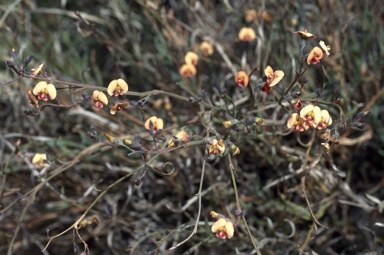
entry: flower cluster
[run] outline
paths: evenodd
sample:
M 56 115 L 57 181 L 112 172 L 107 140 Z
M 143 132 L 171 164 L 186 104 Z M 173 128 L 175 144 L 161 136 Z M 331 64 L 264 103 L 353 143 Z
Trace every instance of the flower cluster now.
M 122 95 L 128 91 L 128 85 L 123 79 L 119 78 L 112 81 L 110 83 L 107 89 L 107 93 L 111 96 L 117 97 L 118 96 Z M 127 102 L 119 103 L 121 102 L 116 102 L 112 107 L 110 110 L 110 112 L 113 116 L 116 112 L 123 110 L 123 109 L 128 107 L 128 103 Z
M 46 81 L 39 81 L 35 86 L 32 91 L 28 90 L 27 94 L 29 98 L 29 103 L 39 108 L 39 100 L 46 101 L 55 99 L 57 95 L 57 91 L 55 86 L 51 83 L 47 83 Z M 115 97 L 121 96 L 128 91 L 128 85 L 123 79 L 119 78 L 111 81 L 108 86 L 107 91 L 108 95 Z M 91 99 L 93 103 L 96 108 L 103 108 L 104 105 L 108 105 L 108 99 L 106 95 L 103 91 L 99 90 L 94 90 Z M 128 103 L 121 103 L 116 100 L 115 105 L 111 107 L 110 113 L 115 114 L 116 112 L 128 107 Z M 38 68 L 30 70 L 31 76 L 35 76 L 40 73 L 43 66 L 41 63 Z
M 338 134 L 332 129 L 327 129 L 332 123 L 332 118 L 329 112 L 315 104 L 303 105 L 299 98 L 303 90 L 305 82 L 298 81 L 305 72 L 301 72 L 303 66 L 300 66 L 300 71 L 296 73 L 296 78 L 285 91 L 282 86 L 277 86 L 281 93 L 281 98 L 276 100 L 281 105 L 284 98 L 295 112 L 287 119 L 287 127 L 296 132 L 302 132 L 311 128 L 321 130 L 325 133 L 320 137 L 326 141 L 322 145 L 329 151 L 331 144 L 338 143 Z M 197 141 L 205 147 L 205 154 L 217 155 L 221 156 L 225 153 L 232 151 L 232 155 L 240 154 L 240 148 L 230 141 L 233 133 L 242 134 L 233 127 L 238 124 L 244 126 L 250 136 L 254 137 L 255 132 L 247 126 L 255 124 L 263 127 L 267 123 L 263 118 L 255 117 L 245 117 L 241 120 L 232 119 L 221 122 L 226 131 L 223 136 L 214 130 L 215 136 L 208 137 L 212 133 L 210 126 L 217 124 L 219 119 L 228 116 L 247 116 L 254 113 L 263 114 L 260 108 L 248 113 L 246 108 L 255 108 L 255 97 L 253 89 L 250 85 L 248 98 L 252 99 L 251 104 L 246 101 L 237 104 L 233 103 L 233 115 L 230 108 L 219 107 L 212 108 L 212 116 L 219 112 L 215 117 L 214 122 L 208 119 L 207 140 Z M 113 115 L 130 105 L 126 102 L 119 102 L 118 98 L 128 92 L 129 87 L 127 82 L 119 78 L 111 81 L 107 88 L 100 88 L 93 91 L 91 97 L 85 97 L 98 109 L 107 106 L 112 97 L 113 105 L 109 111 Z M 43 101 L 54 100 L 57 96 L 56 88 L 42 71 L 44 64 L 40 64 L 36 69 L 31 69 L 30 76 L 35 77 L 40 74 L 43 81 L 38 82 L 35 87 L 27 92 L 31 104 L 39 107 L 39 100 Z M 303 49 L 308 40 L 318 38 L 305 30 L 294 32 L 300 37 L 302 61 L 310 65 L 319 64 L 324 55 L 330 55 L 331 48 L 322 41 L 303 55 Z M 232 221 L 225 216 L 212 211 L 211 216 L 216 219 L 210 230 L 220 239 L 232 238 L 234 234 L 234 225 L 237 226 L 238 221 Z M 273 87 L 279 84 L 286 74 L 281 70 L 275 70 L 269 65 L 259 72 L 264 74 L 263 79 L 259 86 L 262 92 L 269 93 Z M 199 55 L 192 51 L 188 51 L 184 56 L 182 65 L 179 70 L 179 74 L 183 77 L 194 77 L 197 73 L 197 65 L 199 61 Z M 156 141 L 165 141 L 163 133 L 164 120 L 156 116 L 151 116 L 142 124 L 150 132 L 157 151 Z M 179 148 L 173 148 L 190 142 L 190 136 L 185 130 L 181 130 L 170 138 L 167 147 L 171 152 Z M 135 140 L 124 139 L 123 143 L 141 149 L 132 153 L 140 152 L 144 161 L 155 152 L 144 147 L 149 141 L 145 140 L 142 147 L 139 135 L 135 135 Z M 256 68 L 248 74 L 244 71 L 238 71 L 234 78 L 239 87 L 247 88 L 250 83 L 251 75 L 260 68 Z M 242 27 L 238 34 L 238 41 L 248 42 L 256 39 L 256 34 L 254 29 L 250 27 Z M 47 160 L 47 154 L 35 154 L 31 162 L 38 168 L 47 167 L 51 162 Z M 213 54 L 214 49 L 212 43 L 205 41 L 199 45 L 200 55 L 205 57 Z M 172 105 L 168 97 L 155 101 L 154 107 L 157 111 L 164 99 L 166 111 L 172 115 Z M 354 121 L 355 127 L 364 127 L 363 121 L 371 112 L 358 113 Z M 245 19 L 249 23 L 254 21 L 258 18 L 256 10 L 249 10 Z M 94 218 L 86 218 L 79 223 L 82 228 L 99 220 L 94 215 Z M 122 145 L 118 139 L 106 133 L 105 136 L 110 143 L 116 145 Z M 228 100 L 224 101 L 224 96 L 228 95 L 228 99 L 232 99 L 229 91 L 222 92 L 217 89 L 218 95 L 223 96 L 224 105 Z M 299 83 L 300 89 L 295 95 L 291 89 Z M 234 175 L 232 175 L 237 200 L 238 196 Z M 172 95 L 176 98 L 188 99 L 169 92 L 166 95 Z M 242 211 L 236 210 L 237 216 L 241 215 Z M 245 94 L 243 90 L 236 99 Z M 157 93 L 148 93 L 147 98 Z M 314 101 L 309 99 L 303 99 L 303 102 Z M 233 173 L 234 167 L 229 159 Z M 198 88 L 192 95 L 199 93 Z M 236 200 L 238 209 L 241 205 Z M 318 100 L 317 104 L 325 103 Z M 191 103 L 196 98 L 192 97 Z M 179 119 L 175 118 L 175 124 Z M 137 183 L 142 182 L 138 178 Z M 271 129 L 266 127 L 267 131 Z M 196 146 L 197 142 L 192 144 Z
M 184 58 L 185 64 L 183 64 L 179 70 L 180 75 L 184 77 L 190 77 L 195 76 L 197 72 L 196 68 L 199 58 L 197 54 L 191 51 L 189 53 L 188 51 Z
M 325 131 L 320 137 L 325 140 L 321 145 L 325 148 L 327 152 L 329 152 L 332 144 L 339 144 L 339 136 L 337 131 L 333 130 L 334 131 L 332 134 L 330 129 L 326 129 Z
M 172 138 L 169 142 L 167 148 L 174 147 L 182 143 L 187 143 L 189 141 L 190 137 L 188 133 L 186 131 L 182 130 L 181 130 L 174 136 Z
M 119 78 L 119 79 L 112 80 L 109 84 L 107 90 L 108 95 L 110 96 L 117 97 L 122 95 L 128 91 L 128 85 L 123 79 Z M 108 105 L 108 99 L 104 92 L 100 90 L 94 90 L 92 96 L 92 100 L 96 108 L 103 108 L 103 105 Z M 113 116 L 117 111 L 121 111 L 123 109 L 128 107 L 128 103 L 121 103 L 117 101 L 117 98 L 115 103 L 110 110 L 110 112 Z
M 39 81 L 35 86 L 32 91 L 28 90 L 27 89 L 27 94 L 29 98 L 29 103 L 37 107 L 38 109 L 39 105 L 38 106 L 39 101 L 37 100 L 41 100 L 45 102 L 49 100 L 47 99 L 53 100 L 55 99 L 57 95 L 57 91 L 55 86 L 51 83 L 47 83 L 46 81 Z M 42 69 L 45 63 L 41 63 L 37 68 L 31 68 L 30 73 L 30 77 L 35 77 L 41 74 L 42 74 Z
M 288 128 L 292 128 L 295 131 L 302 132 L 311 128 L 324 129 L 332 124 L 332 118 L 327 110 L 321 110 L 320 107 L 313 105 L 308 105 L 301 109 L 300 114 L 294 113 L 288 118 L 287 125 Z
M 180 75 L 184 77 L 192 77 L 196 75 L 197 71 L 196 67 L 198 63 L 199 57 L 195 52 L 191 51 L 188 51 L 184 57 L 184 64 L 180 67 L 179 72 Z M 199 49 L 204 57 L 205 57 L 209 56 L 213 54 L 214 50 L 212 43 L 211 43 L 207 41 L 204 41 L 200 44 Z
M 316 64 L 319 63 L 323 56 L 325 51 L 327 56 L 329 56 L 331 47 L 330 46 L 325 44 L 323 40 L 319 42 L 320 47 L 315 46 L 312 49 L 309 53 L 307 57 L 307 63 L 308 65 L 312 64 Z M 303 48 L 305 45 L 306 40 L 311 39 L 318 38 L 313 34 L 306 31 L 308 30 L 303 30 L 305 31 L 299 31 L 293 32 L 296 34 L 302 39 L 303 43 Z
M 264 75 L 265 73 L 266 80 L 264 84 L 261 89 L 262 93 L 263 92 L 269 93 L 271 88 L 272 87 L 276 85 L 281 81 L 284 76 L 284 72 L 280 70 L 278 70 L 274 71 L 271 66 L 267 66 L 264 70 Z M 235 76 L 235 81 L 239 87 L 247 87 L 249 83 L 250 79 L 249 75 L 248 75 L 243 71 L 239 71 Z
M 223 140 L 222 139 L 218 140 L 217 139 L 213 139 L 210 144 L 208 148 L 208 152 L 214 154 L 220 154 L 224 153 L 225 149 L 226 148 Z

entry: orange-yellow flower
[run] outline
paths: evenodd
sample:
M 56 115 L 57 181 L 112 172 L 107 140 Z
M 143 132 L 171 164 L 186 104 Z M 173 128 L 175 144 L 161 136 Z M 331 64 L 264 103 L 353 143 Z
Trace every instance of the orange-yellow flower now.
M 331 125 L 332 123 L 332 119 L 328 111 L 326 110 L 321 110 L 320 114 L 321 116 L 321 118 L 318 123 L 317 127 L 319 130 L 324 129 Z
M 257 16 L 257 11 L 254 9 L 249 9 L 251 10 L 247 10 L 245 14 L 245 20 L 248 24 L 249 23 L 253 21 L 256 20 Z
M 239 85 L 237 86 L 243 87 L 247 87 L 249 83 L 249 77 L 244 71 L 240 71 L 236 74 L 235 78 L 235 82 Z
M 178 132 L 175 137 L 171 137 L 173 138 L 169 141 L 167 148 L 174 147 L 181 143 L 187 143 L 189 141 L 190 137 L 188 133 L 186 131 L 182 130 Z
M 33 92 L 33 94 L 37 96 L 37 98 L 41 100 L 46 101 L 48 100 L 48 97 L 52 100 L 56 98 L 57 92 L 55 86 L 52 84 L 47 84 L 47 82 L 43 81 L 39 81 L 41 82 L 37 83 L 32 92 Z
M 111 107 L 113 108 L 110 109 L 110 113 L 113 115 L 117 112 L 122 110 L 123 109 L 128 108 L 129 104 L 125 102 L 126 103 L 118 103 Z
M 119 78 L 111 81 L 108 86 L 107 91 L 110 96 L 117 96 L 122 95 L 128 91 L 128 85 L 123 79 Z
M 307 123 L 301 118 L 299 114 L 295 113 L 293 113 L 288 119 L 287 123 L 287 127 L 290 128 L 292 128 L 294 131 L 303 132 L 303 131 L 308 129 L 309 127 Z
M 195 52 L 190 52 L 192 51 L 188 52 L 187 53 L 184 58 L 186 64 L 191 64 L 195 66 L 197 65 L 199 57 L 198 56 Z
M 218 153 L 221 154 L 225 151 L 225 145 L 223 140 L 222 139 L 218 141 L 217 139 L 213 139 L 211 142 L 210 146 L 209 147 L 209 153 L 218 154 Z
M 303 30 L 305 31 L 299 31 L 293 32 L 303 39 L 311 39 L 316 38 L 316 35 L 315 35 L 311 33 L 307 32 L 307 30 Z
M 251 41 L 255 39 L 256 38 L 256 34 L 253 28 L 247 27 L 242 27 L 238 34 L 238 38 L 242 41 Z
M 274 86 L 279 82 L 281 81 L 284 76 L 284 72 L 280 70 L 273 71 L 273 69 L 269 66 L 267 66 L 264 71 L 265 76 L 266 74 L 267 80 L 266 82 L 269 84 L 269 87 L 273 87 Z
M 300 117 L 307 123 L 309 127 L 316 127 L 319 122 L 321 119 L 321 111 L 319 107 L 314 105 L 308 105 L 301 109 L 300 113 Z
M 205 41 L 200 44 L 200 50 L 204 56 L 209 56 L 213 54 L 214 50 L 213 45 L 210 43 L 206 41 Z
M 47 160 L 47 157 L 45 153 L 36 153 L 32 159 L 32 164 L 33 164 L 37 167 L 35 168 L 40 168 L 45 167 L 50 165 L 44 162 Z
M 328 57 L 330 54 L 331 47 L 330 46 L 325 44 L 324 41 L 320 41 L 319 44 L 326 54 Z
M 230 238 L 232 238 L 234 234 L 234 227 L 232 222 L 227 220 L 223 218 L 219 218 L 214 224 L 211 229 L 212 232 L 216 234 L 216 237 L 223 239 Z
M 272 18 L 270 14 L 265 10 L 263 10 L 261 14 L 262 17 L 264 21 L 269 22 L 271 22 Z
M 95 106 L 95 107 L 99 108 L 103 108 L 103 104 L 106 105 L 108 104 L 108 100 L 106 96 L 102 91 L 96 90 L 94 90 L 92 96 L 92 100 Z
M 148 130 L 153 130 L 154 134 L 155 133 L 159 130 L 162 130 L 164 125 L 163 121 L 162 119 L 155 116 L 151 116 L 153 117 L 148 118 L 145 123 L 145 128 Z M 150 124 L 151 123 L 153 124 Z
M 312 64 L 316 64 L 320 62 L 320 61 L 323 56 L 323 51 L 319 47 L 315 46 L 310 52 L 307 58 L 307 63 L 308 65 Z
M 196 67 L 194 65 L 190 64 L 185 64 L 182 66 L 181 67 L 179 71 L 180 75 L 184 77 L 190 77 L 195 76 L 197 71 L 196 72 Z

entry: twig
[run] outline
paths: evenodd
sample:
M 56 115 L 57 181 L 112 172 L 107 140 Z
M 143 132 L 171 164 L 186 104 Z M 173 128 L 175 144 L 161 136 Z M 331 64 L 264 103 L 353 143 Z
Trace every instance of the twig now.
M 316 235 L 318 230 L 317 225 L 328 229 L 328 227 L 322 224 L 318 221 L 311 208 L 311 206 L 306 192 L 305 185 L 306 176 L 304 174 L 301 179 L 301 183 L 303 192 L 306 202 L 308 209 L 311 215 L 311 217 L 313 221 L 315 224 L 315 233 Z
M 282 95 L 278 101 L 279 104 L 281 104 L 283 99 L 284 99 L 284 97 L 288 94 L 291 89 L 296 83 L 300 78 L 306 71 L 308 69 L 304 69 L 302 72 L 300 72 L 296 73 L 296 77 L 295 78 L 289 86 L 285 91 L 283 95 Z M 300 66 L 300 71 L 301 71 L 301 67 Z
M 202 167 L 202 171 L 200 180 L 200 184 L 198 194 L 198 216 L 197 214 L 195 225 L 193 230 L 191 234 L 185 239 L 169 249 L 169 250 L 173 250 L 185 243 L 190 239 L 197 233 L 198 226 L 201 212 L 202 204 L 201 206 L 202 189 L 204 177 L 206 161 L 206 157 L 204 157 Z
M 315 231 L 316 235 L 318 230 L 317 225 L 321 226 L 325 228 L 329 228 L 328 227 L 320 223 L 315 216 L 312 210 L 306 191 L 305 183 L 306 179 L 306 174 L 318 163 L 321 157 L 321 154 L 317 157 L 309 167 L 307 167 L 308 160 L 309 158 L 309 154 L 311 150 L 314 140 L 316 132 L 316 130 L 313 130 L 311 138 L 309 142 L 308 142 L 306 154 L 304 161 L 302 165 L 302 173 L 303 175 L 301 179 L 301 186 L 306 203 L 312 219 L 315 225 Z
M 231 177 L 233 185 L 236 200 L 237 210 L 237 217 L 238 215 L 235 225 L 234 223 L 235 227 L 238 223 L 240 218 L 241 217 L 245 225 L 248 232 L 248 234 L 251 240 L 252 244 L 258 255 L 262 255 L 261 254 L 258 248 L 254 238 L 250 230 L 245 217 L 241 210 L 240 202 L 238 194 L 237 186 L 235 176 L 235 169 L 232 162 L 230 153 L 228 153 L 229 166 L 231 174 Z
M 17 8 L 14 8 L 22 2 L 22 0 L 18 0 L 16 1 L 15 1 L 11 4 L 9 6 L 5 12 L 4 13 L 0 20 L 0 28 L 2 28 L 4 23 L 4 22 L 10 13 L 15 9 Z
M 80 227 L 79 225 L 84 218 L 85 218 L 88 213 L 101 198 L 112 188 L 132 175 L 142 169 L 146 165 L 142 165 L 131 172 L 125 175 L 110 185 L 101 192 L 95 199 L 91 204 L 79 218 L 77 221 L 68 228 L 60 233 L 50 238 L 44 249 L 41 251 L 45 251 L 48 247 L 52 240 L 64 234 L 73 229 L 76 229 L 76 232 Z M 151 160 L 155 159 L 158 155 L 154 157 Z M 82 242 L 86 245 L 84 241 Z
M 29 208 L 33 202 L 34 201 L 30 199 L 24 208 L 21 214 L 15 229 L 11 240 L 8 245 L 8 248 L 7 255 L 12 255 L 13 246 L 17 236 L 20 230 L 22 222 L 23 224 L 24 222 L 24 217 L 25 217 L 27 212 Z
M 302 244 L 300 245 L 299 249 L 302 253 L 304 249 L 305 249 L 309 242 L 312 236 L 313 231 L 316 227 L 316 225 L 317 224 L 313 223 L 310 229 L 307 234 L 306 238 Z

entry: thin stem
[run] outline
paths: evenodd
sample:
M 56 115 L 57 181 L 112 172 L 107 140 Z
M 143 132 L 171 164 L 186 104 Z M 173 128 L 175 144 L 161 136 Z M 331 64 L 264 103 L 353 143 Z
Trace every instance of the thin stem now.
M 21 224 L 24 223 L 24 219 L 29 208 L 33 202 L 33 200 L 29 200 L 25 207 L 24 208 L 21 214 L 16 227 L 14 230 L 14 232 L 11 240 L 9 244 L 8 243 L 8 248 L 7 255 L 12 255 L 13 245 L 16 240 L 16 239 L 21 227 Z
M 241 208 L 238 193 L 237 186 L 235 176 L 235 169 L 232 162 L 230 153 L 228 153 L 229 166 L 232 180 L 232 182 L 234 190 L 236 202 L 237 210 L 240 214 L 241 211 Z M 240 216 L 239 214 L 237 218 L 237 219 L 234 225 L 236 226 L 238 223 Z
M 305 186 L 306 176 L 305 174 L 303 177 L 302 175 L 301 182 L 302 187 L 304 198 L 305 196 L 306 203 L 312 219 L 314 223 L 315 230 L 316 236 L 318 230 L 317 225 L 322 226 L 320 227 L 328 228 L 328 227 L 320 223 L 317 219 L 313 212 L 311 207 L 310 202 L 307 195 Z
M 254 91 L 251 85 L 249 84 L 248 87 L 249 93 L 250 91 L 251 101 L 252 106 L 255 102 L 255 96 Z M 250 83 L 251 79 L 251 77 L 254 73 L 260 69 L 261 68 L 257 67 L 253 69 L 248 75 L 249 79 L 249 83 Z
M 306 71 L 308 69 L 304 69 L 303 72 L 296 73 L 296 76 L 294 80 L 285 91 L 283 95 L 282 95 L 278 101 L 278 102 L 281 106 L 282 101 L 292 88 L 300 78 Z M 300 70 L 301 72 L 301 68 L 300 66 Z
M 252 233 L 251 233 L 245 217 L 246 216 L 242 216 L 243 221 L 246 227 L 248 234 L 249 235 L 253 246 L 256 251 L 257 254 L 260 255 L 261 255 L 261 254 L 258 248 L 254 238 L 253 237 Z
M 206 157 L 204 157 L 202 167 L 202 171 L 200 180 L 200 184 L 198 194 L 198 214 L 196 218 L 196 222 L 195 223 L 194 228 L 191 234 L 185 239 L 169 249 L 169 250 L 173 250 L 185 243 L 190 239 L 197 233 L 198 226 L 201 213 L 202 204 L 201 203 L 202 193 L 202 189 L 204 177 L 206 161 Z
M 256 243 L 251 233 L 245 217 L 241 212 L 240 200 L 239 199 L 236 181 L 235 176 L 235 169 L 233 165 L 230 153 L 228 153 L 228 157 L 230 170 L 235 196 L 237 208 L 237 212 L 239 213 L 235 224 L 233 225 L 235 226 L 237 225 L 241 217 L 246 227 L 247 231 L 252 243 L 254 248 L 256 251 L 258 255 L 261 255 L 260 251 L 259 251 Z
M 307 246 L 312 236 L 312 234 L 315 228 L 316 228 L 316 224 L 314 223 L 313 223 L 310 229 L 307 234 L 306 238 L 302 244 L 300 245 L 299 250 L 303 252 L 303 251 Z
M 308 141 L 308 145 L 304 161 L 302 165 L 301 174 L 302 172 L 301 185 L 301 186 L 306 203 L 312 219 L 315 225 L 315 231 L 316 235 L 318 230 L 317 225 L 327 228 L 327 227 L 323 225 L 318 221 L 313 212 L 307 195 L 306 190 L 305 183 L 306 179 L 306 175 L 310 169 L 308 169 L 307 164 L 308 164 L 309 154 L 312 148 L 313 143 L 315 139 L 316 130 L 313 130 L 311 138 L 309 142 Z M 318 161 L 320 159 L 321 155 L 318 157 Z M 315 163 L 319 162 L 315 160 L 314 163 Z

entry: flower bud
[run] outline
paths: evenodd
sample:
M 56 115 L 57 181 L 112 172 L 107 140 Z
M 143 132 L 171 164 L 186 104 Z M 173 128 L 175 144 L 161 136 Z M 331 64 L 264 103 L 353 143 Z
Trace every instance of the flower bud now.
M 236 145 L 232 144 L 230 148 L 231 148 L 233 156 L 239 154 L 240 152 L 240 150 Z
M 105 133 L 105 136 L 110 143 L 114 143 L 114 139 L 116 139 L 114 137 L 107 133 Z

